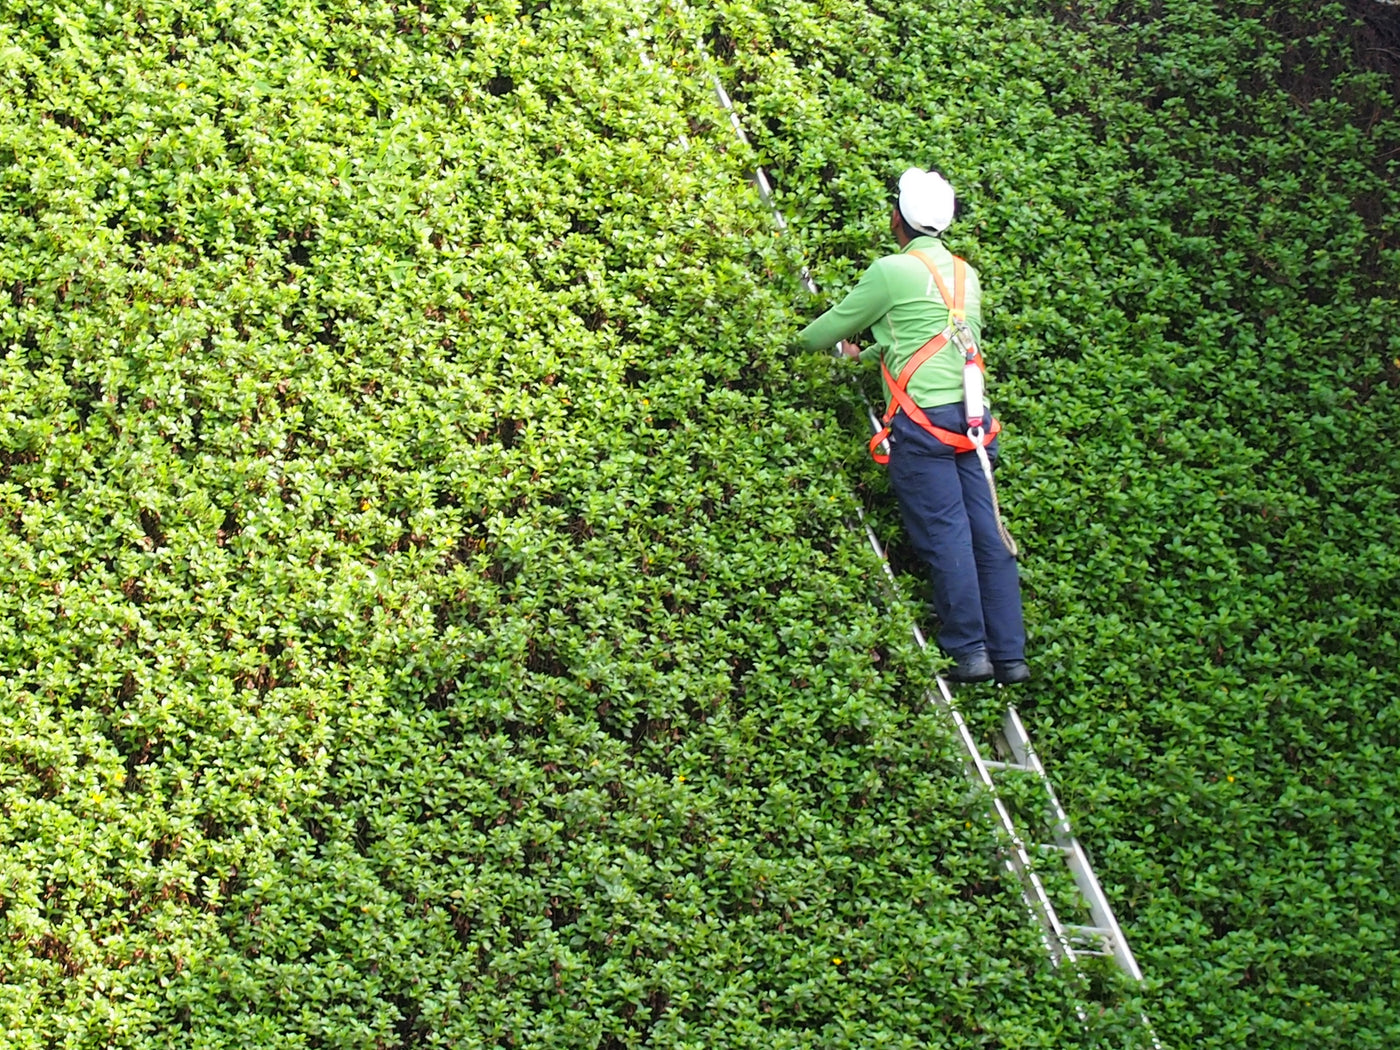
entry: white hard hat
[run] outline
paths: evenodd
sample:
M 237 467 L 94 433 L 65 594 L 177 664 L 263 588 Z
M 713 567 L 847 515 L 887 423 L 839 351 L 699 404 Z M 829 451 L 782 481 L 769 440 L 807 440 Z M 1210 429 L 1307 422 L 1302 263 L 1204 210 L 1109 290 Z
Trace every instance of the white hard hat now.
M 955 195 L 952 187 L 938 172 L 909 168 L 902 175 L 899 181 L 899 209 L 906 222 L 920 232 L 941 233 L 953 220 L 955 204 Z

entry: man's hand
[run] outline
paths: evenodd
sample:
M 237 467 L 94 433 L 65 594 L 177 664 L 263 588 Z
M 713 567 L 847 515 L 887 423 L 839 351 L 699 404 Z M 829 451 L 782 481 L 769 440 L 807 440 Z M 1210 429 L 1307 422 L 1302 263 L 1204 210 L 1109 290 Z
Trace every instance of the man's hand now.
M 848 340 L 842 340 L 838 345 L 838 349 L 849 358 L 855 358 L 859 356 L 860 352 L 859 346 L 853 342 Z

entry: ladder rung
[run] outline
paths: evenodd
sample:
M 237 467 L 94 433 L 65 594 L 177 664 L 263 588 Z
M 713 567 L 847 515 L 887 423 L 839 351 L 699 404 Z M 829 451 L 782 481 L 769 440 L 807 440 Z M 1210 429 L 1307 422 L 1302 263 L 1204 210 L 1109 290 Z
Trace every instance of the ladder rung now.
M 997 771 L 1034 772 L 1033 768 L 1022 764 L 989 759 L 983 761 L 984 766 L 990 770 Z
M 1096 940 L 1107 946 L 1112 944 L 1113 934 L 1109 928 L 1096 926 L 1075 924 L 1065 924 L 1063 928 L 1067 935 L 1088 940 Z M 1102 954 L 1113 954 L 1111 950 L 1106 950 Z

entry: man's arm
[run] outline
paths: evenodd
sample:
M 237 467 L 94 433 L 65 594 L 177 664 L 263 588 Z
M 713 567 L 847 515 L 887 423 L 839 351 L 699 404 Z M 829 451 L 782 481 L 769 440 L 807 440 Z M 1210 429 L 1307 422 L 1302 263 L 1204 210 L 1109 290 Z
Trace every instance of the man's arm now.
M 798 335 L 798 343 L 803 349 L 810 350 L 832 346 L 863 331 L 890 310 L 891 305 L 886 283 L 878 265 L 872 265 L 862 276 L 855 288 L 838 304 L 829 309 L 808 325 Z

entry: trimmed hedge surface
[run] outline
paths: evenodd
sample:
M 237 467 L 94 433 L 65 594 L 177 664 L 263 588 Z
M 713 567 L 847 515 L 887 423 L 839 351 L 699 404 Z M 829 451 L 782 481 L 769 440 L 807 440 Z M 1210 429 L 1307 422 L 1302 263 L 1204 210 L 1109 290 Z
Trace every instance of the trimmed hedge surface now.
M 993 841 L 921 696 L 932 672 L 875 605 L 881 572 L 845 523 L 857 505 L 842 468 L 850 440 L 821 403 L 829 376 L 783 356 L 796 316 L 773 272 L 787 265 L 743 180 L 754 158 L 736 149 L 680 50 L 657 38 L 650 71 L 630 37 L 638 12 L 602 3 L 562 11 L 333 3 L 214 8 L 167 2 L 132 10 L 48 3 L 12 12 L 0 61 L 4 319 L 0 660 L 4 662 L 0 1023 L 11 1046 L 716 1046 L 1049 1044 L 1075 1015 L 1009 888 L 994 876 Z
M 960 188 L 964 207 L 949 242 L 980 266 L 991 295 L 988 330 L 996 399 L 1008 428 L 1002 490 L 1019 536 L 1039 681 L 1023 703 L 1081 833 L 1090 844 L 1155 992 L 1149 1010 L 1166 1042 L 1248 1047 L 1391 1046 L 1400 1035 L 1400 910 L 1386 874 L 1400 857 L 1394 797 L 1400 711 L 1395 623 L 1400 326 L 1397 165 L 1400 149 L 1393 76 L 1366 67 L 1365 31 L 1341 5 L 1163 4 L 960 5 L 952 10 L 893 2 L 840 10 L 807 4 L 721 5 L 710 39 L 729 64 L 783 203 L 838 293 L 883 244 L 891 178 L 908 162 L 935 164 Z
M 1395 658 L 1397 305 L 1395 100 L 1327 25 L 1343 11 L 1176 2 L 1149 7 L 777 3 L 652 12 L 621 4 L 257 3 L 236 8 L 160 0 L 129 11 L 83 3 L 10 5 L 0 61 L 0 521 L 0 1023 L 13 1046 L 1122 1046 L 1143 1004 L 1168 1044 L 1389 1047 L 1400 1032 L 1393 788 L 1399 714 Z M 933 669 L 906 639 L 919 602 L 890 600 L 852 517 L 861 499 L 887 535 L 895 519 L 879 474 L 862 462 L 860 413 L 843 365 L 786 349 L 805 315 L 793 265 L 804 255 L 835 295 L 881 250 L 890 176 L 916 162 L 939 163 L 965 199 L 950 243 L 983 269 L 995 398 L 1009 428 L 1002 486 L 1023 561 L 1038 680 L 1022 704 L 1149 977 L 1147 1003 L 1109 981 L 1107 1013 L 1078 1022 L 1079 991 L 1050 970 L 924 692 Z M 741 150 L 708 95 L 696 35 L 705 38 L 756 142 Z M 767 165 L 798 240 L 775 238 L 744 177 Z M 997 715 L 989 689 L 967 697 L 980 723 Z

